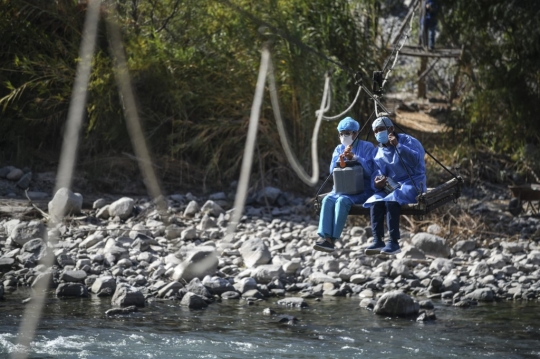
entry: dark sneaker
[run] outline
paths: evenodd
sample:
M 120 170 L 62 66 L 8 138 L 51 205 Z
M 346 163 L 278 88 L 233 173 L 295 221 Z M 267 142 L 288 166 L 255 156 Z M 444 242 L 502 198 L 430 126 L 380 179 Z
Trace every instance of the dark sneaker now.
M 365 249 L 365 254 L 368 255 L 375 255 L 380 254 L 380 252 L 385 246 L 384 242 L 378 239 L 373 239 L 373 240 L 372 244 Z
M 313 247 L 314 250 L 326 252 L 332 252 L 336 249 L 335 248 L 334 244 L 324 239 L 320 239 L 322 240 L 317 241 L 315 245 Z
M 383 254 L 390 255 L 394 255 L 400 253 L 401 251 L 400 247 L 397 241 L 393 241 L 391 240 L 387 242 L 385 247 L 381 249 L 380 253 Z

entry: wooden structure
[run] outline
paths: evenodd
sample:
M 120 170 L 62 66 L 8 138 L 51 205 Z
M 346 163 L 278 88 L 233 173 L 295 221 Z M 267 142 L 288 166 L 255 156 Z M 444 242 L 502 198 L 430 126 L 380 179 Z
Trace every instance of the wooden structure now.
M 509 188 L 512 192 L 513 196 L 518 199 L 516 207 L 510 208 L 510 212 L 515 215 L 518 215 L 523 210 L 523 206 L 526 204 L 525 212 L 529 209 L 531 209 L 532 214 L 536 214 L 540 213 L 540 184 L 524 184 L 526 185 L 514 186 L 509 186 Z M 537 202 L 535 207 L 534 202 Z
M 426 98 L 426 93 L 425 76 L 429 73 L 440 58 L 456 58 L 460 62 L 463 51 L 463 48 L 435 48 L 432 50 L 428 50 L 426 42 L 427 34 L 423 33 L 419 38 L 419 46 L 410 46 L 404 45 L 399 52 L 400 55 L 416 57 L 420 57 L 421 61 L 420 68 L 418 72 L 418 98 Z M 411 4 L 408 12 L 399 30 L 397 35 L 392 42 L 392 47 L 396 46 L 406 27 L 406 25 L 411 19 L 417 6 L 420 5 L 420 19 L 422 19 L 426 11 L 422 7 L 423 0 L 414 0 Z M 458 67 L 458 71 L 454 77 L 454 82 L 452 86 L 452 92 L 450 95 L 450 101 L 455 97 L 455 90 L 460 71 L 460 67 Z M 436 60 L 428 67 L 428 58 L 435 58 Z
M 417 217 L 421 217 L 449 202 L 457 200 L 461 195 L 461 189 L 463 185 L 463 179 L 458 176 L 434 188 L 429 189 L 417 197 L 418 203 L 403 205 L 401 209 L 401 215 L 412 215 Z M 348 215 L 370 215 L 370 208 L 365 208 L 361 205 L 352 205 Z M 317 197 L 315 207 L 318 214 L 320 211 L 320 204 L 322 200 L 327 194 L 322 194 Z

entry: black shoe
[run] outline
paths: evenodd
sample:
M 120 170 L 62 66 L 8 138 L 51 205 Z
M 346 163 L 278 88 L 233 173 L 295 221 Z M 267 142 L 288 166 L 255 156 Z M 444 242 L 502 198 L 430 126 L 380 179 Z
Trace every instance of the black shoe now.
M 334 244 L 324 239 L 320 239 L 322 240 L 317 241 L 315 245 L 313 247 L 314 250 L 326 252 L 332 252 L 336 249 L 335 248 Z

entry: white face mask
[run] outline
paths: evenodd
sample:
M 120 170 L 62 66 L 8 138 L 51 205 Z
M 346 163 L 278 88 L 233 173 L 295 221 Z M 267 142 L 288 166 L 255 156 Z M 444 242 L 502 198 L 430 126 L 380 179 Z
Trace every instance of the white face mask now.
M 352 135 L 340 135 L 340 140 L 343 145 L 347 146 L 352 145 L 353 141 Z

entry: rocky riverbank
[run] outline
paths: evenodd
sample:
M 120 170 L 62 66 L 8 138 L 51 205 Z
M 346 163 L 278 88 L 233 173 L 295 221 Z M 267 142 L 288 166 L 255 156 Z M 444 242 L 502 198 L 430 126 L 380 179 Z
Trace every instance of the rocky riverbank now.
M 497 207 L 497 201 L 510 199 L 492 189 L 488 195 L 469 189 L 466 212 L 483 213 L 493 224 L 493 234 L 481 237 L 474 235 L 445 238 L 444 229 L 434 223 L 419 231 L 402 230 L 402 253 L 395 256 L 366 256 L 362 250 L 371 241 L 371 231 L 368 225 L 356 225 L 350 218 L 334 253 L 329 254 L 313 250 L 318 221 L 309 199 L 282 192 L 276 188 L 268 187 L 251 196 L 241 221 L 233 237 L 226 236 L 234 194 L 221 192 L 200 198 L 190 193 L 170 195 L 166 199 L 166 211 L 159 211 L 151 200 L 125 197 L 113 200 L 101 198 L 93 202 L 92 208 L 83 209 L 83 196 L 64 189 L 57 192 L 40 218 L 31 220 L 4 218 L 0 221 L 0 298 L 10 301 L 10 293 L 21 287 L 32 287 L 45 279 L 56 297 L 83 297 L 96 296 L 111 303 L 111 314 L 120 314 L 145 307 L 149 302 L 167 300 L 196 310 L 221 300 L 263 301 L 270 296 L 282 297 L 278 304 L 302 307 L 317 305 L 317 299 L 323 296 L 354 296 L 362 298 L 360 305 L 382 315 L 414 315 L 420 320 L 434 319 L 432 299 L 440 299 L 449 306 L 470 307 L 481 301 L 518 300 L 538 300 L 540 296 L 540 247 L 533 236 L 540 228 L 538 217 L 529 216 L 514 217 L 503 208 Z M 46 255 L 54 255 L 54 265 L 49 269 L 38 262 Z M 69 213 L 60 224 L 53 225 L 53 216 Z

